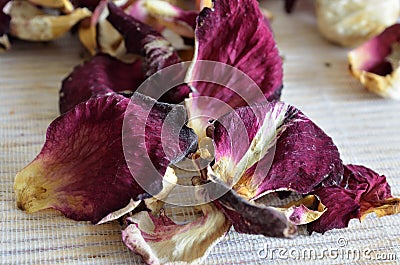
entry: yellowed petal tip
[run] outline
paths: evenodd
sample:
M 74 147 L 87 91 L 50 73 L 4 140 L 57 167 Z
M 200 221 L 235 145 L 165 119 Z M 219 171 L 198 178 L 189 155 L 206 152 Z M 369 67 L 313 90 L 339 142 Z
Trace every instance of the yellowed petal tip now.
M 50 199 L 48 191 L 48 187 L 50 183 L 46 183 L 43 177 L 40 177 L 45 175 L 44 168 L 40 161 L 36 160 L 30 164 L 18 173 L 15 178 L 14 187 L 14 191 L 16 195 L 17 205 L 18 208 L 29 213 L 35 212 L 44 209 L 51 208 Z
M 96 31 L 96 30 L 95 26 L 91 26 L 91 25 L 86 27 L 85 25 L 80 25 L 78 31 L 78 35 L 80 40 L 82 44 L 91 54 L 91 55 L 95 55 L 97 50 Z
M 72 3 L 68 0 L 28 0 L 30 3 L 41 6 L 45 7 L 52 8 L 62 9 L 65 13 L 69 13 L 73 11 L 74 8 L 73 7 Z
M 213 3 L 212 0 L 196 0 L 196 5 L 199 11 L 200 10 L 201 10 L 206 7 L 211 8 L 213 7 Z
M 11 45 L 9 41 L 8 36 L 4 34 L 3 36 L 0 36 L 0 52 L 5 51 L 9 49 L 10 49 Z
M 375 213 L 378 217 L 384 217 L 382 216 L 392 215 L 400 213 L 400 198 L 390 198 L 383 201 L 381 206 L 374 207 L 370 208 L 363 212 L 361 214 L 360 220 L 363 221 L 367 215 L 371 213 Z
M 272 21 L 274 17 L 273 13 L 267 9 L 266 8 L 262 8 L 262 6 L 260 9 L 265 18 L 266 18 L 270 21 Z

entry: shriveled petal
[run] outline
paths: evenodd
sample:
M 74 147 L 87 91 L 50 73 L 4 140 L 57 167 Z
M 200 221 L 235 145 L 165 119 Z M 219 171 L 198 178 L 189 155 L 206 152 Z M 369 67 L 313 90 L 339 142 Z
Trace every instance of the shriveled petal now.
M 238 194 L 232 189 L 231 189 L 216 177 L 211 176 L 214 182 L 213 185 L 208 185 L 208 193 L 212 195 L 219 195 L 214 202 L 225 214 L 232 223 L 237 232 L 249 234 L 260 234 L 271 237 L 293 237 L 297 232 L 296 226 L 289 221 L 285 214 L 277 210 L 273 207 L 266 206 L 252 202 L 250 202 Z
M 369 40 L 357 48 L 349 52 L 348 57 L 350 71 L 353 76 L 360 81 L 363 86 L 368 90 L 380 96 L 400 100 L 400 70 L 399 66 L 400 58 L 400 24 L 396 24 L 389 27 L 379 35 Z
M 240 0 L 233 4 L 227 0 L 216 0 L 213 9 L 205 8 L 200 12 L 195 33 L 195 55 L 187 79 L 196 90 L 195 96 L 208 96 L 222 101 L 233 107 L 238 107 L 257 102 L 279 99 L 282 86 L 282 62 L 275 43 L 271 29 L 265 24 L 264 17 L 259 8 L 257 0 Z M 201 66 L 201 60 L 206 60 L 220 62 L 236 68 L 246 74 L 254 81 L 256 85 L 239 85 L 244 80 L 235 76 L 224 76 L 223 74 L 226 68 L 218 68 L 207 71 Z M 217 81 L 222 81 L 223 85 L 212 84 L 204 82 L 196 82 L 196 80 L 204 80 L 205 73 L 217 76 Z M 243 97 L 248 96 L 245 103 Z
M 151 265 L 166 264 L 201 264 L 202 260 L 206 257 L 214 245 L 222 239 L 229 229 L 231 225 L 229 221 L 219 209 L 210 203 L 200 206 L 203 215 L 191 222 L 183 225 L 176 224 L 166 216 L 162 214 L 156 217 L 147 212 L 140 212 L 127 219 L 127 226 L 122 232 L 122 239 L 126 246 L 135 253 L 141 256 L 146 263 Z
M 108 96 L 96 97 L 78 105 L 73 109 L 55 120 L 49 127 L 44 147 L 35 160 L 17 174 L 14 186 L 17 198 L 18 207 L 28 212 L 33 212 L 48 208 L 54 208 L 60 211 L 66 216 L 75 220 L 88 220 L 96 223 L 110 213 L 125 207 L 131 199 L 140 200 L 147 196 L 147 192 L 141 188 L 133 177 L 125 159 L 122 144 L 122 127 L 128 104 L 130 100 L 122 96 L 112 94 Z M 174 159 L 174 157 L 161 157 L 161 153 L 144 145 L 134 147 L 138 150 L 145 148 L 144 152 L 150 152 L 151 157 L 160 161 L 156 166 L 161 175 L 165 174 L 169 159 Z M 147 128 L 147 139 L 154 146 L 161 147 L 160 138 L 162 126 Z M 155 105 L 149 122 L 156 124 L 162 123 L 162 120 L 150 121 L 154 117 L 168 115 L 160 112 L 168 110 L 164 105 L 160 106 L 153 101 Z M 137 124 L 132 120 L 124 126 L 130 128 L 131 132 L 138 131 Z M 144 97 L 136 97 L 143 100 L 143 104 L 137 106 L 137 110 L 151 99 Z M 162 185 L 162 177 L 159 183 L 154 183 L 161 191 Z M 136 161 L 137 171 L 140 172 L 140 161 Z M 192 141 L 191 137 L 179 139 L 185 141 Z M 191 146 L 193 142 L 181 144 Z M 190 152 L 182 148 L 181 152 Z M 186 130 L 189 135 L 190 130 Z
M 315 187 L 321 184 L 331 185 L 339 182 L 342 175 L 343 169 L 338 150 L 330 138 L 316 125 L 297 109 L 282 102 L 260 104 L 249 107 L 243 107 L 219 119 L 214 124 L 213 136 L 215 144 L 215 164 L 213 168 L 217 176 L 229 184 L 241 195 L 250 200 L 259 197 L 268 192 L 279 190 L 290 190 L 305 194 L 310 192 Z M 239 124 L 243 124 L 242 129 Z
M 105 54 L 98 54 L 83 64 L 75 67 L 72 73 L 63 80 L 60 92 L 60 112 L 64 113 L 71 109 L 78 104 L 85 101 L 94 96 L 104 95 L 111 92 L 122 92 L 127 91 L 134 92 L 144 80 L 145 76 L 142 70 L 142 63 L 139 59 L 132 63 L 125 63 Z
M 88 17 L 92 14 L 88 9 L 82 8 L 75 9 L 74 11 L 66 15 L 55 16 L 46 14 L 40 9 L 36 7 L 27 1 L 12 1 L 10 11 L 11 20 L 10 25 L 10 34 L 21 39 L 35 41 L 49 41 L 57 38 L 61 36 L 71 29 L 74 25 L 84 18 Z
M 343 180 L 339 186 L 323 187 L 316 189 L 313 193 L 318 195 L 321 200 L 328 208 L 327 212 L 318 220 L 308 225 L 309 232 L 317 231 L 322 233 L 330 229 L 347 227 L 350 219 L 355 218 L 363 219 L 368 214 L 374 212 L 380 217 L 382 216 L 396 214 L 400 212 L 400 198 L 394 198 L 391 194 L 390 187 L 386 180 L 386 177 L 381 175 L 366 167 L 353 165 L 346 165 Z

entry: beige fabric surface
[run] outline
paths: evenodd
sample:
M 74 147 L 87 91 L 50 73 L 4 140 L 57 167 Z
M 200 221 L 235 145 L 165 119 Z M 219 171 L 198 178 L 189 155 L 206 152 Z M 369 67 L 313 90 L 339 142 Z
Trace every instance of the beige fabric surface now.
M 15 41 L 11 51 L 0 55 L 0 264 L 142 264 L 137 256 L 129 252 L 121 242 L 119 225 L 114 223 L 97 226 L 69 220 L 54 211 L 45 211 L 29 215 L 16 209 L 13 188 L 13 180 L 16 172 L 30 162 L 40 150 L 44 141 L 47 126 L 58 114 L 58 92 L 61 81 L 81 59 L 83 49 L 74 37 L 68 36 L 52 43 L 31 43 Z M 365 91 L 347 72 L 346 49 L 331 45 L 321 38 L 317 31 L 309 2 L 302 1 L 292 16 L 286 16 L 282 10 L 283 1 L 270 1 L 262 3 L 270 8 L 276 17 L 272 24 L 284 63 L 285 77 L 283 95 L 284 100 L 298 107 L 329 134 L 337 145 L 345 163 L 363 164 L 387 176 L 394 196 L 400 196 L 400 102 L 382 99 Z M 400 215 L 381 218 L 370 215 L 362 224 L 357 220 L 352 220 L 348 229 L 330 231 L 324 234 L 302 235 L 292 240 L 276 239 L 238 234 L 232 230 L 212 251 L 205 264 L 363 264 L 378 264 L 374 257 L 385 257 L 391 261 L 378 261 L 385 264 L 400 264 Z M 268 250 L 269 256 L 263 257 L 264 246 Z M 333 251 L 329 256 L 325 249 Z M 309 257 L 310 252 L 318 255 Z

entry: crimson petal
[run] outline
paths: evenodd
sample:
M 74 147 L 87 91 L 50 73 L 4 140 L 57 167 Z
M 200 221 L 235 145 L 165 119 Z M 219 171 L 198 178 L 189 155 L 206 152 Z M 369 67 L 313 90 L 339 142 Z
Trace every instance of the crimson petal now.
M 308 232 L 318 232 L 323 233 L 331 229 L 347 227 L 350 219 L 357 218 L 362 219 L 368 214 L 374 212 L 379 216 L 395 214 L 400 212 L 400 199 L 392 197 L 390 187 L 385 176 L 382 176 L 370 169 L 363 166 L 351 165 L 346 165 L 344 172 L 344 177 L 339 186 L 320 187 L 312 193 L 318 195 L 321 200 L 328 208 L 325 214 L 320 218 L 314 222 L 308 225 Z
M 292 106 L 280 102 L 260 104 L 249 107 L 243 107 L 219 119 L 214 124 L 215 155 L 216 159 L 214 169 L 221 178 L 231 184 L 237 192 L 248 199 L 253 199 L 275 190 L 290 190 L 305 194 L 310 192 L 315 187 L 321 184 L 328 185 L 339 183 L 343 172 L 343 168 L 338 150 L 329 137 L 300 111 Z M 240 176 L 237 172 L 240 167 Z
M 203 60 L 214 61 L 230 65 L 245 73 L 257 84 L 258 88 L 265 97 L 265 98 L 254 92 L 255 87 L 241 87 L 239 91 L 232 92 L 230 85 L 234 86 L 237 80 L 224 84 L 224 86 L 200 82 L 193 82 L 194 87 L 200 96 L 208 96 L 214 98 L 219 99 L 233 107 L 246 105 L 242 98 L 245 95 L 253 95 L 252 102 L 247 102 L 247 104 L 268 100 L 276 100 L 280 98 L 283 74 L 282 63 L 271 29 L 266 25 L 264 17 L 259 8 L 258 2 L 254 0 L 240 0 L 233 4 L 227 0 L 216 0 L 213 9 L 205 8 L 200 12 L 195 33 L 195 57 L 192 63 L 192 70 L 188 75 L 187 82 L 199 80 L 199 75 L 203 75 L 203 69 L 197 69 L 197 62 Z M 223 79 L 222 74 L 219 79 Z
M 35 160 L 17 174 L 14 186 L 17 197 L 18 208 L 31 212 L 49 208 L 54 208 L 60 211 L 66 216 L 75 220 L 87 220 L 96 223 L 110 213 L 120 209 L 127 205 L 131 199 L 138 200 L 142 199 L 148 195 L 133 177 L 125 159 L 122 144 L 122 129 L 127 107 L 130 100 L 120 95 L 113 94 L 106 96 L 96 97 L 78 105 L 73 109 L 58 118 L 49 126 L 44 147 Z M 167 159 L 177 159 L 177 157 L 160 157 L 165 154 L 158 151 L 161 147 L 160 138 L 162 126 L 147 128 L 146 133 L 147 141 L 156 149 L 147 149 L 146 145 L 134 147 L 137 150 L 144 149 L 155 159 L 164 162 L 156 165 L 157 171 L 164 175 L 168 164 Z M 159 117 L 157 121 L 149 121 L 158 126 L 166 114 L 161 112 L 168 110 L 164 105 L 143 96 L 137 96 L 136 101 L 143 100 L 142 104 L 137 106 L 138 110 L 148 102 L 153 106 L 151 119 Z M 193 142 L 196 138 L 187 127 L 182 129 L 186 131 L 187 137 L 179 139 L 187 142 L 179 145 L 193 149 Z M 133 120 L 127 125 L 133 133 L 138 130 Z M 159 183 L 154 183 L 154 187 L 162 188 L 162 178 Z M 185 154 L 192 150 L 179 150 Z M 137 161 L 138 170 L 140 171 L 140 165 Z

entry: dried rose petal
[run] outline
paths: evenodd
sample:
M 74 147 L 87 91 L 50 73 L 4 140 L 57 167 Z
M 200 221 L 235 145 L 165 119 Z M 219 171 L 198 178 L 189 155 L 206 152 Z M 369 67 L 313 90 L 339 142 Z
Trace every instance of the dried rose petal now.
M 123 241 L 128 248 L 135 253 L 142 256 L 144 262 L 148 264 L 200 264 L 212 249 L 212 247 L 222 239 L 229 229 L 231 225 L 222 212 L 211 204 L 204 204 L 199 207 L 203 215 L 189 223 L 180 225 L 175 223 L 166 216 L 162 214 L 158 217 L 154 216 L 147 212 L 140 212 L 131 217 L 126 220 L 127 226 L 122 232 L 122 237 Z
M 197 69 L 197 60 L 209 60 L 227 64 L 240 70 L 249 76 L 258 86 L 265 98 L 261 97 L 254 91 L 254 87 L 241 87 L 239 92 L 231 90 L 239 80 L 225 81 L 226 87 L 203 82 L 191 82 L 197 93 L 193 95 L 207 96 L 219 99 L 233 107 L 247 105 L 243 100 L 243 95 L 248 95 L 254 102 L 246 102 L 249 104 L 262 101 L 279 99 L 282 86 L 282 63 L 270 28 L 265 24 L 264 17 L 259 8 L 257 0 L 241 0 L 234 4 L 226 0 L 215 1 L 213 9 L 205 8 L 200 12 L 195 33 L 196 46 L 195 57 L 186 81 L 199 80 L 199 76 L 204 76 L 203 69 Z M 224 81 L 230 78 L 218 73 L 214 68 L 213 73 Z
M 60 112 L 64 113 L 71 109 L 78 104 L 85 101 L 94 96 L 104 95 L 111 92 L 129 91 L 133 92 L 138 88 L 145 78 L 142 68 L 141 60 L 137 60 L 132 63 L 125 63 L 105 54 L 98 54 L 82 65 L 79 65 L 75 67 L 72 73 L 63 80 L 60 92 Z
M 281 102 L 255 105 L 250 107 L 243 107 L 219 119 L 214 124 L 215 158 L 216 162 L 213 168 L 218 177 L 231 185 L 241 195 L 250 200 L 261 196 L 272 191 L 281 190 L 290 190 L 305 194 L 310 192 L 315 187 L 321 184 L 329 185 L 338 183 L 342 175 L 343 169 L 338 150 L 329 137 L 316 125 L 297 109 Z M 243 124 L 242 129 L 237 125 Z M 241 139 L 239 144 L 237 139 Z
M 349 53 L 348 58 L 350 71 L 353 76 L 360 81 L 363 86 L 368 90 L 385 98 L 400 99 L 400 73 L 399 66 L 400 58 L 399 54 L 400 50 L 400 24 L 396 24 L 390 27 L 389 27 L 379 35 L 371 39 Z
M 17 197 L 18 208 L 30 212 L 35 212 L 42 209 L 54 208 L 60 211 L 66 216 L 75 220 L 91 220 L 94 224 L 110 213 L 120 209 L 127 205 L 131 199 L 139 200 L 148 195 L 137 183 L 131 174 L 126 162 L 122 146 L 122 126 L 128 104 L 130 100 L 120 95 L 112 94 L 108 96 L 96 97 L 78 105 L 73 109 L 57 119 L 49 126 L 44 147 L 35 160 L 17 174 L 14 187 Z M 161 138 L 161 131 L 163 124 L 163 118 L 172 108 L 143 96 L 136 96 L 136 101 L 142 100 L 142 105 L 133 106 L 138 110 L 146 104 L 155 105 L 147 121 L 149 125 L 146 131 L 146 145 L 136 146 L 136 150 L 145 149 L 155 163 L 155 167 L 161 175 L 165 174 L 168 164 L 169 158 L 174 159 L 174 157 L 163 157 Z M 196 138 L 187 127 L 183 129 L 188 137 L 180 139 L 181 152 L 185 154 L 190 153 Z M 134 121 L 145 117 L 139 117 L 140 111 L 130 114 L 133 120 L 129 119 L 127 125 L 133 133 L 138 130 Z M 158 183 L 153 184 L 154 191 L 162 191 L 162 177 Z M 135 164 L 138 168 L 135 172 L 140 170 L 140 159 Z
M 299 111 L 293 107 L 281 102 L 274 102 L 239 108 L 214 122 L 213 135 L 215 146 L 215 163 L 212 168 L 216 177 L 233 188 L 221 197 L 217 201 L 238 232 L 262 234 L 269 236 L 289 236 L 288 231 L 296 230 L 288 225 L 289 221 L 297 225 L 311 222 L 317 219 L 324 213 L 325 209 L 322 204 L 319 208 L 308 208 L 306 201 L 294 202 L 286 207 L 276 209 L 259 204 L 254 204 L 250 201 L 277 190 L 290 190 L 305 194 L 313 190 L 317 185 L 337 183 L 341 178 L 343 169 L 337 148 L 326 134 Z M 269 214 L 272 218 L 261 218 Z M 279 223 L 274 224 L 269 220 L 274 220 Z
M 77 23 L 81 20 L 91 15 L 90 11 L 84 8 L 75 9 L 74 11 L 66 15 L 55 16 L 47 14 L 27 1 L 12 1 L 10 11 L 11 20 L 10 25 L 10 34 L 21 39 L 33 41 L 47 41 L 55 39 L 61 36 L 67 32 Z
M 318 232 L 323 233 L 331 229 L 347 227 L 350 219 L 357 218 L 362 219 L 368 214 L 374 212 L 379 216 L 395 214 L 400 212 L 400 198 L 394 198 L 391 194 L 390 187 L 386 180 L 386 177 L 380 175 L 368 168 L 362 166 L 350 165 L 346 165 L 344 172 L 344 177 L 339 186 L 322 187 L 313 191 L 328 208 L 325 214 L 319 219 L 308 225 L 309 232 Z

